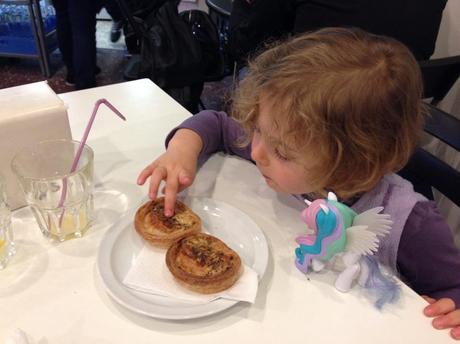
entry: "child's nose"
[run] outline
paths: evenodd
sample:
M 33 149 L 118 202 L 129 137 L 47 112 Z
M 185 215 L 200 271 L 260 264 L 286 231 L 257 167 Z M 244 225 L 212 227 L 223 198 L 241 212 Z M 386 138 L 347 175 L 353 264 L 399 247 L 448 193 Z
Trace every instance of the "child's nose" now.
M 267 166 L 269 162 L 266 150 L 263 144 L 260 140 L 254 140 L 253 138 L 251 146 L 251 158 L 259 165 Z

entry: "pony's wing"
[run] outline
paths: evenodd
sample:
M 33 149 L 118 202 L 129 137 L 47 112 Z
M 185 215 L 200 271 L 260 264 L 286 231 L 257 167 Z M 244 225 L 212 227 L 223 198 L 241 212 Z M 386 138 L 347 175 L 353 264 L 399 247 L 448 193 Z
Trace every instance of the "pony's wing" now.
M 368 226 L 367 230 L 374 233 L 378 236 L 384 236 L 390 232 L 392 223 L 390 215 L 386 214 L 379 214 L 385 208 L 381 207 L 377 207 L 368 210 L 356 216 L 353 220 L 353 226 Z
M 358 225 L 356 226 L 352 226 L 347 228 L 347 243 L 346 250 L 362 255 L 370 255 L 378 250 L 379 242 L 378 234 L 370 230 L 368 226 L 362 225 Z

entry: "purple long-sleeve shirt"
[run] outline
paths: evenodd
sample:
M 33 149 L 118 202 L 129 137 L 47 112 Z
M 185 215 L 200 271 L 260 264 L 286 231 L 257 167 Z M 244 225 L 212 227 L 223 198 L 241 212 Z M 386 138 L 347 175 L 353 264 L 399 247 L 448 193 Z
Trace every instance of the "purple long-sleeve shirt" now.
M 421 201 L 415 205 L 406 222 L 400 239 L 397 258 L 398 273 L 408 285 L 421 295 L 427 295 L 437 299 L 443 297 L 447 297 L 453 299 L 458 309 L 460 305 L 460 253 L 455 245 L 451 231 L 439 212 L 434 201 Z M 224 112 L 206 110 L 186 120 L 169 134 L 166 140 L 167 143 L 178 129 L 185 128 L 195 131 L 203 139 L 203 148 L 200 155 L 200 160 L 204 160 L 214 153 L 219 151 L 238 156 L 251 161 L 250 152 L 250 146 L 241 148 L 236 143 L 243 133 L 241 127 Z

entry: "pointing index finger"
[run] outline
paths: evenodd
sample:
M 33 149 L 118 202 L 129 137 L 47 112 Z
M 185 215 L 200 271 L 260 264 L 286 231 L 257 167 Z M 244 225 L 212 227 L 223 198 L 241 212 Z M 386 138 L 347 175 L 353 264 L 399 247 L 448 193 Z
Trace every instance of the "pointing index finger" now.
M 153 170 L 150 180 L 149 196 L 152 200 L 153 199 L 157 197 L 158 189 L 161 182 L 163 180 L 167 178 L 167 172 L 165 168 L 160 166 Z
M 165 189 L 165 208 L 164 206 L 165 212 L 165 216 L 170 217 L 174 215 L 175 204 L 176 202 L 176 197 L 178 190 L 178 182 L 177 177 L 172 177 L 171 175 L 171 177 L 167 179 Z

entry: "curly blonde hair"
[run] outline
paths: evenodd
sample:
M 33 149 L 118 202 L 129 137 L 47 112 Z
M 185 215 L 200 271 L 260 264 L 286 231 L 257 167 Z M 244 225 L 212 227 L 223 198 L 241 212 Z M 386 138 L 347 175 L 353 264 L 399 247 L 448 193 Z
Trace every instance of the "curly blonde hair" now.
M 275 128 L 279 131 L 280 139 L 287 147 L 296 147 L 297 151 L 313 152 L 318 161 L 308 172 L 310 185 L 314 185 L 316 193 L 324 194 L 324 190 L 333 190 L 341 199 L 346 200 L 369 190 L 387 173 L 399 170 L 406 164 L 421 135 L 425 113 L 422 101 L 422 85 L 419 67 L 411 52 L 402 44 L 391 38 L 369 34 L 359 29 L 327 28 L 315 32 L 304 34 L 272 47 L 262 53 L 249 63 L 248 74 L 235 91 L 232 116 L 241 123 L 246 133 L 246 145 L 250 141 L 262 98 L 270 100 L 271 116 Z

